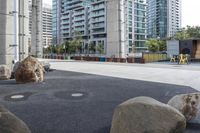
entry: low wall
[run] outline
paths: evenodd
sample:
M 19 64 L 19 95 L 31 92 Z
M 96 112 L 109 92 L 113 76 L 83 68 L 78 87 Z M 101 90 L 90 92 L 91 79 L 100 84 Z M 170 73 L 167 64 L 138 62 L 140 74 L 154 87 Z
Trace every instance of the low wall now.
M 146 62 L 153 62 L 164 61 L 168 59 L 167 54 L 159 53 L 143 53 L 142 57 L 145 61 Z

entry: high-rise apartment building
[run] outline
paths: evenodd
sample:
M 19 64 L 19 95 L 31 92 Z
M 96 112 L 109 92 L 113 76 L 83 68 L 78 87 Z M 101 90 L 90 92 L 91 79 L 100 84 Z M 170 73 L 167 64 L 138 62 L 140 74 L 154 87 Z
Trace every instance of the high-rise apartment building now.
M 147 24 L 146 13 L 147 7 L 146 0 L 134 0 L 134 42 L 135 52 L 139 52 L 146 51 L 147 49 L 146 45 L 145 44 L 147 36 Z
M 52 6 L 47 4 L 42 4 L 42 13 L 41 18 L 42 16 L 41 20 L 42 24 L 41 30 L 42 28 L 42 47 L 46 47 L 52 44 Z M 29 25 L 29 31 L 30 35 L 29 40 L 29 44 L 31 47 L 31 42 L 32 26 L 32 10 L 33 6 L 32 8 L 33 4 L 32 6 L 32 0 L 29 0 L 29 14 L 30 18 Z
M 180 30 L 181 26 L 181 0 L 148 0 L 147 4 L 148 4 L 147 12 L 148 32 L 148 37 L 151 38 L 165 38 L 173 36 L 176 32 Z
M 43 4 L 42 20 L 43 28 L 43 47 L 47 47 L 51 45 L 52 43 L 52 6 L 47 4 Z
M 127 56 L 128 53 L 132 52 L 133 38 L 134 38 L 133 31 L 134 31 L 133 24 L 133 0 L 53 0 L 53 40 L 54 44 L 59 44 L 63 42 L 76 36 L 81 36 L 83 39 L 83 48 L 82 52 L 88 53 L 87 52 L 90 45 L 98 45 L 103 44 L 104 48 L 104 53 L 108 56 L 123 57 Z

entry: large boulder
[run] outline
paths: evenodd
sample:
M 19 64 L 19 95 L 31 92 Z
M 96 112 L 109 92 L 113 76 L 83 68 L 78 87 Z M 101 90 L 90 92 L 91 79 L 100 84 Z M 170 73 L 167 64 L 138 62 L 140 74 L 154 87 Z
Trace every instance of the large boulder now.
M 15 73 L 15 78 L 17 83 L 23 83 L 38 82 L 42 82 L 44 79 L 44 69 L 40 62 L 35 58 L 30 56 L 29 56 L 20 63 Z
M 0 65 L 0 80 L 6 80 L 10 79 L 11 75 L 11 69 L 7 68 L 9 67 L 5 65 Z
M 168 105 L 169 105 L 179 110 L 185 117 L 188 123 L 195 123 L 200 124 L 200 93 L 193 93 L 189 94 L 183 94 L 174 96 L 168 103 Z
M 183 133 L 185 129 L 186 125 L 186 121 L 185 118 L 179 111 L 172 107 L 168 105 L 162 103 L 151 98 L 147 97 L 136 97 L 138 98 L 131 99 L 121 104 L 115 109 L 112 122 L 111 133 Z
M 0 133 L 31 133 L 31 132 L 26 124 L 21 120 L 9 111 L 3 107 L 0 107 Z

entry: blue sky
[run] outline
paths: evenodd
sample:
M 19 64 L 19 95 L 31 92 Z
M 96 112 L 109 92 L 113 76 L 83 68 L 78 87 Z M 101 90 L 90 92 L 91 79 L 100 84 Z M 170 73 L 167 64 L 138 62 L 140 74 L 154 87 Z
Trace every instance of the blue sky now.
M 185 27 L 187 25 L 195 26 L 198 25 L 200 26 L 200 0 L 182 0 L 182 26 Z M 52 2 L 52 0 L 44 0 L 44 3 L 47 3 L 51 4 Z

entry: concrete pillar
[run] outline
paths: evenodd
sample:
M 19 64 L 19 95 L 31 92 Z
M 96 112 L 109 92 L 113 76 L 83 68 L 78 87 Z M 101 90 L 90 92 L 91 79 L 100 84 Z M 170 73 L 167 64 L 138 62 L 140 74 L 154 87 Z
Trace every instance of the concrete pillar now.
M 38 57 L 42 57 L 43 53 L 43 48 L 42 43 L 43 45 L 42 41 L 43 43 L 42 39 L 43 41 L 42 35 L 43 31 L 42 30 L 42 0 L 32 0 L 32 27 L 31 44 L 31 55 Z
M 29 53 L 28 52 L 28 45 L 29 29 L 29 4 L 28 0 L 19 0 L 19 59 L 22 60 L 27 57 Z
M 28 48 L 27 46 L 28 42 L 27 38 L 28 32 L 28 14 L 27 16 L 28 10 L 28 5 L 26 0 L 0 0 L 0 30 L 0 65 L 3 64 L 7 65 L 12 68 L 14 61 L 18 61 L 20 56 L 20 60 L 21 59 L 25 58 L 28 54 Z M 19 53 L 24 53 L 23 55 L 19 56 L 21 54 Z

